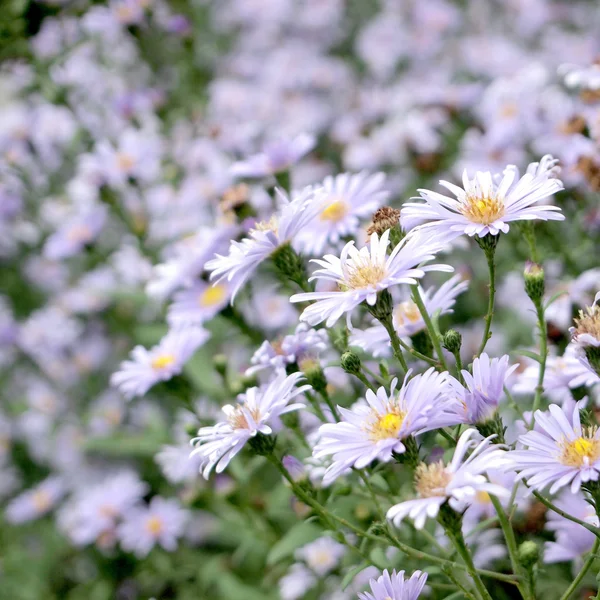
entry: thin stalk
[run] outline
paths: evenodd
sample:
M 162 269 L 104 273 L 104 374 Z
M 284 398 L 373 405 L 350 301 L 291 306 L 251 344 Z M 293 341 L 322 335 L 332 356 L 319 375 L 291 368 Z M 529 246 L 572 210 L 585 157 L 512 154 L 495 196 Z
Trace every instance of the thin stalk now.
M 319 394 L 323 399 L 329 408 L 336 422 L 340 422 L 340 418 L 337 409 L 335 405 L 331 399 L 326 389 L 319 389 Z
M 367 367 L 363 364 L 362 366 L 361 364 L 362 371 L 363 370 L 374 379 L 381 385 L 384 386 L 388 386 L 389 382 L 387 381 L 382 377 Z
M 375 387 L 366 377 L 361 371 L 352 374 L 368 388 L 374 392 L 376 392 L 376 388 Z
M 485 318 L 485 328 L 481 343 L 476 355 L 477 358 L 484 350 L 491 335 L 490 331 L 494 313 L 495 295 L 496 290 L 495 285 L 496 270 L 495 263 L 495 250 L 484 250 L 486 256 L 489 274 L 489 288 L 488 309 Z
M 544 309 L 541 300 L 536 303 L 536 312 L 538 320 L 538 325 L 540 333 L 540 356 L 541 358 L 537 385 L 535 390 L 535 394 L 532 411 L 532 416 L 538 410 L 544 389 L 544 385 L 543 385 L 548 354 L 547 335 L 547 327 L 544 314 Z M 530 427 L 530 429 L 533 425 L 533 417 Z
M 449 371 L 443 352 L 440 339 L 435 329 L 432 321 L 421 296 L 418 285 L 412 285 L 413 295 L 413 300 L 417 306 L 424 321 L 433 345 L 441 365 L 445 371 Z
M 457 375 L 457 378 L 462 385 L 466 385 L 465 384 L 462 373 L 463 367 L 462 360 L 460 354 L 460 349 L 459 349 L 452 353 L 453 354 L 455 358 Z
M 426 362 L 437 369 L 441 369 L 441 364 L 436 360 L 430 357 L 419 352 L 404 342 L 399 337 L 399 342 L 402 348 L 408 352 L 415 357 Z
M 305 395 L 309 401 L 317 416 L 322 422 L 327 423 L 328 420 L 323 411 L 317 398 L 316 398 L 311 394 L 309 392 L 305 392 Z
M 379 518 L 383 521 L 385 521 L 385 513 L 377 496 L 371 484 L 367 475 L 363 471 L 358 471 L 360 477 L 365 484 L 374 503 L 376 507 Z
M 561 597 L 560 600 L 568 600 L 573 593 L 574 593 L 596 558 L 596 554 L 600 545 L 600 539 L 596 538 L 594 545 L 590 552 L 588 557 L 584 563 L 581 569 L 575 578 L 565 592 Z
M 600 528 L 594 526 L 567 513 L 555 505 L 550 501 L 536 491 L 533 491 L 533 495 L 543 504 L 549 509 L 563 517 L 584 527 L 594 534 L 598 538 L 600 539 Z
M 405 373 L 408 371 L 408 367 L 404 358 L 401 347 L 399 337 L 393 325 L 391 316 L 385 319 L 380 319 L 380 321 L 387 331 L 390 338 L 394 354 L 401 366 Z

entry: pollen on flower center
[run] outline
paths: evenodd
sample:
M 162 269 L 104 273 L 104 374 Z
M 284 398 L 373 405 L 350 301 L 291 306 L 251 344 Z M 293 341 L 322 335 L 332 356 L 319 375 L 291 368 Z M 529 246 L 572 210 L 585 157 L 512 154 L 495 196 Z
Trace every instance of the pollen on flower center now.
M 88 226 L 84 225 L 77 225 L 68 230 L 67 236 L 70 241 L 77 242 L 85 242 L 91 239 L 93 236 L 92 230 Z
M 219 284 L 215 284 L 210 287 L 206 288 L 200 296 L 199 300 L 199 304 L 203 307 L 207 307 L 214 306 L 220 303 L 225 299 L 226 295 L 226 290 L 225 286 Z
M 161 519 L 156 516 L 151 516 L 146 522 L 146 528 L 148 532 L 155 536 L 160 534 L 163 528 L 163 524 Z
M 579 312 L 579 317 L 574 319 L 575 325 L 575 336 L 583 334 L 587 334 L 600 341 L 600 308 L 597 304 L 593 306 L 586 308 L 586 312 L 582 311 Z
M 415 470 L 415 488 L 421 498 L 426 498 L 445 495 L 445 488 L 450 483 L 451 475 L 446 469 L 442 461 L 430 464 L 421 463 Z
M 344 218 L 348 212 L 348 205 L 342 200 L 336 200 L 327 206 L 321 213 L 319 217 L 321 221 L 327 221 L 338 222 Z
M 369 263 L 364 263 L 353 266 L 349 266 L 349 275 L 347 279 L 347 284 L 350 289 L 364 289 L 377 284 L 384 278 L 386 273 L 384 267 L 380 265 L 376 265 Z
M 600 459 L 600 440 L 593 437 L 597 431 L 593 428 L 584 432 L 584 435 L 572 441 L 565 440 L 562 444 L 562 449 L 560 457 L 560 462 L 566 466 L 577 467 L 581 467 L 586 466 Z
M 49 509 L 51 505 L 51 500 L 50 496 L 47 491 L 43 490 L 38 490 L 33 493 L 32 502 L 35 508 L 39 512 L 43 512 Z
M 118 153 L 116 159 L 118 168 L 122 171 L 129 171 L 134 167 L 135 163 L 134 158 L 130 154 L 123 152 Z
M 479 490 L 476 494 L 477 501 L 481 503 L 490 503 L 491 499 L 489 493 L 481 490 Z
M 397 306 L 394 312 L 398 325 L 403 326 L 407 320 L 410 323 L 416 323 L 421 319 L 421 315 L 419 310 L 416 304 L 410 300 L 403 302 Z
M 158 356 L 152 360 L 151 365 L 153 369 L 158 370 L 163 369 L 172 365 L 175 361 L 175 356 L 172 354 L 163 354 Z
M 373 441 L 377 441 L 390 438 L 397 437 L 401 428 L 405 417 L 405 413 L 396 409 L 395 409 L 381 416 L 378 416 L 374 423 L 369 428 L 369 436 Z
M 241 406 L 237 406 L 228 416 L 227 420 L 233 429 L 250 429 L 246 413 L 249 413 L 256 422 L 260 420 L 258 409 L 251 410 L 246 407 L 244 408 Z
M 278 220 L 276 215 L 273 215 L 270 219 L 266 221 L 262 221 L 255 223 L 254 227 L 253 227 L 252 231 L 272 231 L 273 233 L 277 233 L 279 224 Z
M 460 209 L 461 213 L 471 221 L 477 223 L 488 225 L 504 215 L 505 209 L 503 200 L 501 198 L 485 196 L 472 196 L 468 195 Z

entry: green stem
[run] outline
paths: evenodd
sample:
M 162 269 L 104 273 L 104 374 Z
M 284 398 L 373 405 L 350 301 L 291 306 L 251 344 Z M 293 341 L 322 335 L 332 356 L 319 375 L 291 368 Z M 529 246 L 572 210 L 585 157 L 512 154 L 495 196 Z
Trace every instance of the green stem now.
M 314 410 L 317 416 L 323 423 L 327 423 L 328 421 L 323 411 L 317 398 L 315 398 L 310 392 L 305 392 L 305 395 L 309 401 Z
M 496 268 L 495 265 L 495 248 L 484 250 L 487 260 L 489 275 L 489 287 L 488 310 L 485 319 L 485 327 L 484 332 L 480 346 L 476 356 L 481 355 L 485 349 L 487 343 L 491 336 L 490 331 L 494 313 L 495 293 L 496 292 L 495 285 Z
M 393 317 L 389 316 L 384 319 L 380 319 L 381 324 L 384 326 L 389 335 L 395 357 L 396 357 L 405 373 L 408 371 L 408 367 L 404 358 L 400 344 L 400 340 L 398 335 L 395 329 L 393 323 L 392 318 Z
M 379 517 L 382 521 L 385 521 L 385 513 L 382 508 L 381 504 L 371 484 L 367 475 L 363 471 L 358 471 L 360 477 L 364 483 L 368 490 L 374 503 L 378 513 Z
M 547 326 L 545 321 L 543 304 L 540 299 L 536 304 L 536 310 L 538 321 L 538 325 L 540 333 L 540 356 L 541 358 L 538 379 L 538 383 L 535 390 L 535 394 L 532 411 L 532 417 L 535 413 L 539 408 L 544 389 L 544 385 L 543 385 L 547 360 L 548 351 L 547 340 Z M 534 419 L 532 418 L 531 421 L 530 428 L 533 428 Z
M 568 600 L 573 593 L 577 588 L 588 571 L 591 567 L 593 563 L 596 558 L 596 554 L 600 545 L 600 539 L 597 538 L 595 541 L 593 548 L 592 548 L 588 557 L 584 563 L 581 569 L 575 578 L 565 592 L 561 597 L 560 600 Z
M 376 393 L 376 389 L 374 385 L 371 383 L 361 371 L 358 372 L 354 373 L 353 373 L 357 379 L 358 379 L 368 388 L 375 393 Z
M 323 399 L 329 408 L 336 422 L 338 422 L 341 420 L 336 407 L 329 395 L 326 388 L 324 389 L 319 389 L 318 391 L 320 395 Z
M 453 354 L 455 358 L 457 375 L 457 378 L 462 385 L 464 385 L 465 384 L 462 373 L 463 367 L 462 360 L 460 354 L 460 349 L 459 349 L 452 353 Z
M 549 509 L 563 517 L 582 526 L 587 529 L 600 539 L 600 528 L 594 526 L 571 515 L 562 510 L 536 491 L 533 491 L 533 495 L 543 504 Z
M 445 371 L 449 371 L 444 355 L 440 339 L 435 329 L 432 321 L 423 301 L 418 285 L 412 285 L 413 295 L 413 300 L 417 306 L 424 321 L 440 363 Z
M 442 368 L 439 362 L 432 358 L 419 352 L 404 342 L 399 337 L 399 342 L 402 348 L 404 349 L 416 358 L 417 358 L 426 362 L 437 369 Z

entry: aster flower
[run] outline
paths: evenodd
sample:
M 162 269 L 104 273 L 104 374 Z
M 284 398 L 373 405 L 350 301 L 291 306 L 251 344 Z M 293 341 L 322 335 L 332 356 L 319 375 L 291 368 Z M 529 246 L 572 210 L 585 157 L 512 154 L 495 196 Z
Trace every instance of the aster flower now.
M 299 600 L 317 583 L 317 579 L 312 571 L 302 563 L 293 564 L 288 573 L 281 578 L 279 582 L 279 590 L 282 600 Z
M 440 461 L 429 464 L 421 463 L 415 471 L 415 487 L 419 498 L 400 503 L 388 509 L 387 518 L 397 526 L 407 517 L 413 519 L 416 528 L 422 529 L 427 518 L 435 518 L 443 504 L 448 502 L 451 508 L 460 512 L 469 506 L 480 491 L 500 497 L 509 497 L 510 491 L 498 484 L 490 483 L 484 474 L 489 469 L 501 468 L 506 464 L 505 451 L 492 443 L 493 435 L 479 442 L 470 438 L 479 434 L 473 429 L 468 429 L 460 436 L 451 463 L 447 465 Z M 468 450 L 472 450 L 471 454 L 465 459 Z
M 433 368 L 410 379 L 408 373 L 400 390 L 396 392 L 397 379 L 392 380 L 389 395 L 383 386 L 375 393 L 368 389 L 365 396 L 366 402 L 357 404 L 350 410 L 338 406 L 342 419 L 339 423 L 322 425 L 319 430 L 319 440 L 312 453 L 316 459 L 332 455 L 332 463 L 324 474 L 323 483 L 327 485 L 352 468 L 362 469 L 375 460 L 386 462 L 392 461 L 394 453 L 399 454 L 406 452 L 405 442 L 406 438 L 458 422 L 456 402 L 451 394 L 446 373 L 438 373 Z
M 600 473 L 600 432 L 596 426 L 585 428 L 581 426 L 579 411 L 583 404 L 578 402 L 569 415 L 556 404 L 550 405 L 548 411 L 535 411 L 534 418 L 538 429 L 530 431 L 519 437 L 519 442 L 525 446 L 526 450 L 518 450 L 508 453 L 513 466 L 527 482 L 529 486 L 537 490 L 542 490 L 551 484 L 550 493 L 554 493 L 563 487 L 570 484 L 571 492 L 576 493 L 582 485 L 590 481 L 597 481 Z
M 486 353 L 483 353 L 473 361 L 472 374 L 467 370 L 462 370 L 462 375 L 465 382 L 464 388 L 455 378 L 450 378 L 450 383 L 464 407 L 465 412 L 464 423 L 481 423 L 491 418 L 497 410 L 499 402 L 504 393 L 503 389 L 506 381 L 519 365 L 509 366 L 509 356 L 505 355 L 500 358 L 491 359 Z
M 384 570 L 382 576 L 377 579 L 372 579 L 369 581 L 371 592 L 358 593 L 359 600 L 416 600 L 420 595 L 427 581 L 427 574 L 420 571 L 415 571 L 410 578 L 405 578 L 405 571 L 396 572 L 394 569 L 391 574 L 386 570 Z
M 339 564 L 346 552 L 346 546 L 338 542 L 327 536 L 324 536 L 314 541 L 307 544 L 296 550 L 294 555 L 296 559 L 304 561 L 309 568 L 319 577 L 323 577 L 335 569 Z
M 8 522 L 15 524 L 23 523 L 40 517 L 48 513 L 57 503 L 62 497 L 66 491 L 64 483 L 59 477 L 51 476 L 46 479 L 31 489 L 26 491 L 15 498 L 10 502 L 6 508 L 5 515 Z
M 592 372 L 596 374 L 600 374 L 600 306 L 598 302 L 600 299 L 600 291 L 595 296 L 593 307 L 587 307 L 585 312 L 579 311 L 579 317 L 575 319 L 575 326 L 570 329 L 573 343 L 579 351 L 581 363 L 585 366 Z
M 211 278 L 219 282 L 225 280 L 230 283 L 233 289 L 232 294 L 232 302 L 239 290 L 254 273 L 260 264 L 270 256 L 279 248 L 292 241 L 299 232 L 308 225 L 321 208 L 314 196 L 315 192 L 312 187 L 307 187 L 300 194 L 294 195 L 291 201 L 282 191 L 277 190 L 280 206 L 280 210 L 267 221 L 257 223 L 248 236 L 240 242 L 232 240 L 229 249 L 229 254 L 225 256 L 217 254 L 215 258 L 207 262 L 205 266 L 207 270 L 212 271 Z
M 296 294 L 289 298 L 291 302 L 317 301 L 304 310 L 300 318 L 313 326 L 325 320 L 327 327 L 331 327 L 346 312 L 349 325 L 351 311 L 364 301 L 372 307 L 376 302 L 378 293 L 392 286 L 400 284 L 414 284 L 428 271 L 453 271 L 452 267 L 445 265 L 419 266 L 423 263 L 432 260 L 443 243 L 441 238 L 424 237 L 417 235 L 403 239 L 387 256 L 387 249 L 389 245 L 389 229 L 379 238 L 376 232 L 371 235 L 369 245 L 357 250 L 352 240 L 346 244 L 339 258 L 332 255 L 325 255 L 324 259 L 313 259 L 322 268 L 315 271 L 310 279 L 325 280 L 337 284 L 337 290 Z
M 462 279 L 461 275 L 455 275 L 443 284 L 437 290 L 432 287 L 426 290 L 420 289 L 421 296 L 428 313 L 434 315 L 450 314 L 455 303 L 456 297 L 468 288 L 469 282 Z M 391 355 L 391 345 L 388 333 L 383 325 L 376 324 L 364 330 L 354 330 L 349 339 L 349 344 L 360 348 L 376 357 Z M 426 325 L 418 308 L 408 295 L 405 295 L 405 299 L 395 305 L 392 313 L 393 323 L 396 331 L 401 338 L 410 337 L 425 329 Z
M 238 396 L 238 405 L 226 405 L 222 408 L 227 420 L 216 425 L 199 429 L 198 436 L 191 441 L 197 448 L 190 453 L 192 457 L 201 456 L 201 470 L 206 480 L 214 467 L 219 474 L 226 468 L 230 461 L 243 447 L 249 440 L 259 434 L 268 435 L 272 433 L 274 422 L 280 415 L 303 408 L 305 404 L 299 403 L 290 404 L 290 401 L 310 388 L 307 384 L 296 388 L 296 384 L 304 377 L 300 372 L 287 376 L 282 372 L 267 385 L 260 388 L 249 388 L 246 393 Z
M 225 282 L 211 284 L 200 280 L 194 287 L 177 292 L 168 310 L 167 321 L 173 327 L 189 325 L 200 325 L 211 319 L 221 311 L 229 302 L 231 294 L 230 286 Z
M 234 163 L 230 170 L 231 174 L 236 177 L 253 178 L 260 178 L 279 173 L 288 169 L 314 148 L 316 141 L 314 136 L 305 133 L 297 136 L 291 140 L 280 140 L 268 143 L 264 146 L 263 151 L 245 160 Z
M 152 386 L 161 381 L 166 381 L 181 373 L 183 366 L 209 337 L 209 332 L 199 327 L 190 327 L 184 329 L 180 328 L 169 331 L 159 344 L 148 350 L 141 346 L 136 346 L 131 353 L 131 359 L 123 362 L 120 369 L 111 376 L 111 385 L 118 387 L 125 396 L 130 399 L 136 396 L 143 396 Z
M 408 203 L 403 205 L 401 221 L 405 228 L 410 229 L 424 222 L 428 222 L 426 227 L 437 229 L 457 237 L 463 234 L 482 237 L 488 234 L 495 235 L 509 232 L 509 223 L 513 221 L 537 219 L 548 220 L 564 220 L 559 207 L 548 205 L 537 205 L 536 203 L 563 189 L 563 183 L 556 177 L 557 161 L 547 154 L 537 163 L 531 163 L 523 176 L 519 178 L 518 169 L 513 165 L 507 166 L 500 180 L 496 182 L 491 172 L 477 172 L 473 179 L 469 179 L 466 170 L 463 174 L 463 188 L 443 180 L 439 183 L 457 197 L 453 198 L 435 192 L 423 189 L 419 190 L 424 203 Z
M 365 171 L 357 174 L 344 173 L 334 177 L 328 176 L 319 188 L 320 193 L 319 198 L 321 205 L 321 210 L 311 223 L 310 230 L 303 233 L 299 239 L 299 244 L 304 252 L 314 255 L 322 254 L 327 247 L 340 241 L 344 236 L 353 235 L 358 231 L 360 220 L 366 217 L 370 217 L 373 212 L 383 204 L 390 193 L 381 189 L 386 177 L 383 173 L 368 175 Z
M 189 518 L 189 513 L 182 508 L 178 500 L 174 499 L 165 499 L 156 495 L 150 502 L 148 507 L 134 507 L 124 514 L 123 521 L 117 529 L 117 534 L 124 550 L 131 551 L 139 558 L 145 557 L 156 544 L 160 545 L 164 550 L 173 551 L 177 548 L 177 541 L 184 533 L 186 524 Z

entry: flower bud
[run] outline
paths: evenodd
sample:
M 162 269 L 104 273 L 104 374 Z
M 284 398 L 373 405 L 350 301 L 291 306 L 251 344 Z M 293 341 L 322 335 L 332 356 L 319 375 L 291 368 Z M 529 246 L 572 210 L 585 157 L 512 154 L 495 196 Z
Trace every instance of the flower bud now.
M 443 341 L 443 347 L 453 354 L 459 352 L 461 347 L 462 341 L 462 337 L 460 333 L 454 329 L 450 329 L 444 334 Z
M 308 280 L 303 259 L 298 255 L 289 242 L 287 242 L 275 250 L 271 256 L 274 264 L 278 272 L 284 279 L 288 279 L 298 284 L 302 284 Z
M 213 365 L 216 371 L 223 377 L 225 378 L 228 364 L 228 357 L 224 354 L 216 354 L 213 358 Z
M 372 306 L 367 305 L 367 308 L 372 315 L 373 316 L 380 321 L 385 320 L 391 317 L 393 312 L 393 300 L 389 290 L 385 289 L 377 294 L 377 298 L 376 303 Z
M 326 391 L 327 385 L 327 380 L 318 359 L 312 357 L 308 357 L 302 359 L 299 363 L 299 367 L 306 377 L 307 381 L 315 391 L 320 392 Z
M 530 540 L 522 542 L 518 549 L 518 558 L 519 562 L 524 568 L 529 569 L 537 563 L 539 559 L 540 553 L 538 545 L 534 542 Z
M 361 369 L 361 361 L 358 355 L 352 351 L 347 351 L 342 354 L 341 359 L 341 365 L 343 369 L 346 373 L 355 375 L 360 373 Z
M 525 290 L 530 299 L 536 304 L 541 301 L 545 291 L 545 279 L 543 267 L 535 263 L 528 261 L 524 270 Z

